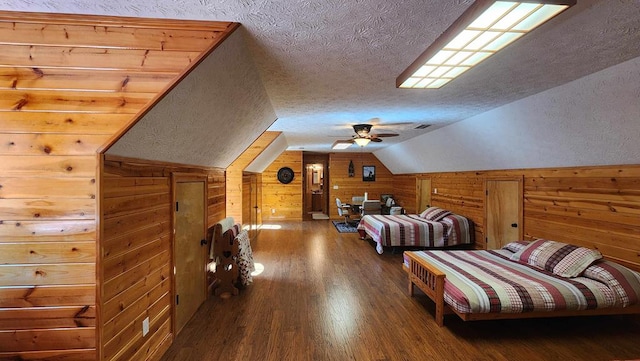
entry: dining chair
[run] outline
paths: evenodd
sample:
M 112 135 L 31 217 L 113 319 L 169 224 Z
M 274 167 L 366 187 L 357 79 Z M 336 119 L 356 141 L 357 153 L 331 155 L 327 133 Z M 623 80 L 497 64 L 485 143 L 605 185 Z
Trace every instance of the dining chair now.
M 367 200 L 362 203 L 361 212 L 361 216 L 370 215 L 374 214 L 379 215 L 381 214 L 381 205 L 379 200 Z
M 344 223 L 349 225 L 349 222 L 351 214 L 350 210 L 350 206 L 346 204 L 343 204 L 339 198 L 336 198 L 336 203 L 338 211 L 338 214 L 345 219 Z

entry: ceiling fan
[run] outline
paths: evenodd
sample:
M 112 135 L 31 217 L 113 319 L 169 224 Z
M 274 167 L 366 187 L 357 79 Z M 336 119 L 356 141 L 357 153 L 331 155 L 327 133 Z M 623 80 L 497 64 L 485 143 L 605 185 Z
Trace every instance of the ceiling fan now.
M 395 133 L 372 133 L 371 130 L 373 126 L 372 124 L 356 124 L 352 126 L 355 133 L 351 139 L 345 140 L 338 140 L 333 144 L 332 149 L 345 149 L 354 143 L 361 147 L 366 146 L 370 142 L 382 142 L 381 138 L 399 136 L 399 134 Z
M 395 133 L 381 133 L 375 134 L 371 132 L 372 124 L 354 124 L 353 127 L 355 134 L 352 138 L 351 142 L 354 142 L 361 146 L 367 145 L 369 141 L 376 142 L 381 142 L 383 137 L 393 137 L 399 135 Z

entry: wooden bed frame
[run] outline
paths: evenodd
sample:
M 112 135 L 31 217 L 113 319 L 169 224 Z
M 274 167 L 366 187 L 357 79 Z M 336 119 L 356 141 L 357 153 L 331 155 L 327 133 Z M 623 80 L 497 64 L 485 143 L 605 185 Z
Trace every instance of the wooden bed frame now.
M 444 324 L 444 315 L 455 313 L 464 321 L 483 320 L 557 317 L 602 315 L 640 314 L 640 305 L 635 305 L 627 307 L 608 308 L 572 311 L 543 311 L 520 313 L 461 313 L 452 308 L 444 302 L 444 285 L 446 274 L 433 265 L 417 258 L 408 252 L 409 263 L 409 267 L 403 266 L 409 275 L 408 292 L 411 297 L 414 293 L 414 286 L 416 286 L 426 294 L 435 304 L 436 308 L 435 321 L 441 328 Z

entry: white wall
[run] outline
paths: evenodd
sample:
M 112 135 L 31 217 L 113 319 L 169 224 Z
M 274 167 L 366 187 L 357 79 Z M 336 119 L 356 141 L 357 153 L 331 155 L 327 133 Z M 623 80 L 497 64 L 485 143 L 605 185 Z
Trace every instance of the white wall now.
M 394 174 L 410 173 L 575 166 L 632 164 L 640 164 L 640 58 L 636 58 L 593 74 L 436 130 L 374 153 Z
M 237 29 L 195 69 L 116 143 L 106 153 L 122 156 L 186 164 L 226 168 L 264 131 L 276 120 L 276 116 L 258 72 L 246 47 L 241 29 Z

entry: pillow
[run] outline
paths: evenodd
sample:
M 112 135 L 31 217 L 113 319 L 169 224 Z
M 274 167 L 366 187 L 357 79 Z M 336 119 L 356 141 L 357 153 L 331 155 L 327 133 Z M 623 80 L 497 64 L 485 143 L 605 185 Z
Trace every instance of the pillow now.
M 600 260 L 587 267 L 583 273 L 583 276 L 600 282 L 606 284 L 614 293 L 616 297 L 616 306 L 625 307 L 640 302 L 640 273 L 634 271 L 622 265 L 612 262 L 604 260 Z
M 546 270 L 563 277 L 576 277 L 582 273 L 585 269 L 595 261 L 602 258 L 602 254 L 596 250 L 591 249 L 549 240 L 539 239 L 532 242 L 524 248 L 511 256 L 511 259 L 531 265 Z
M 526 247 L 530 242 L 528 241 L 516 241 L 505 244 L 501 249 L 505 249 L 515 253 L 520 251 Z
M 424 219 L 436 222 L 441 220 L 445 217 L 453 213 L 449 211 L 442 209 L 438 207 L 430 207 L 423 211 L 420 215 L 420 217 L 424 218 Z

